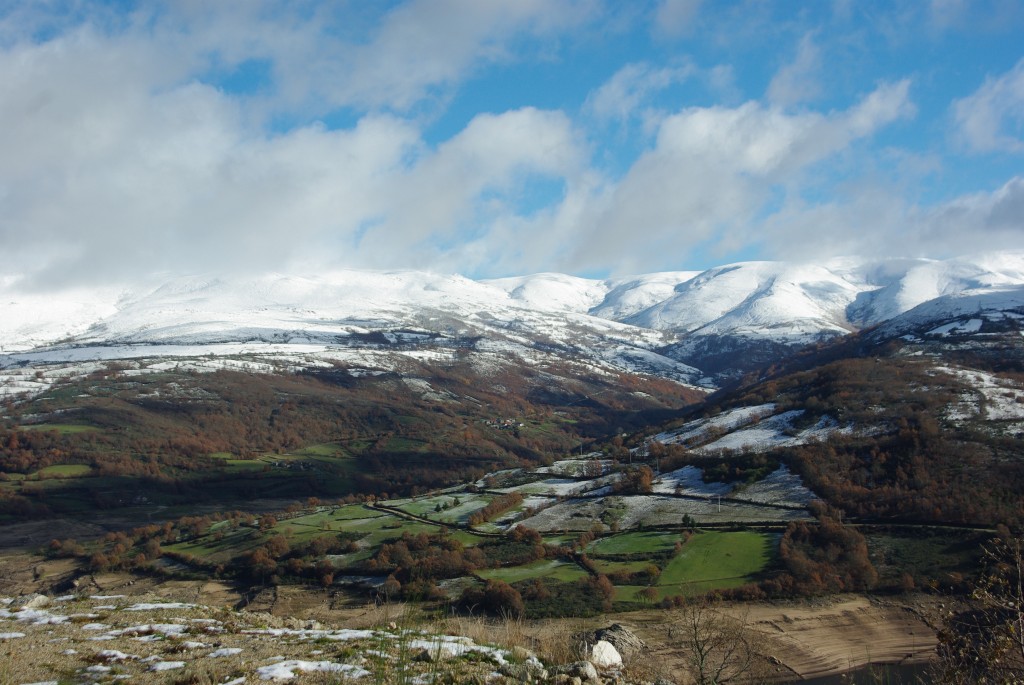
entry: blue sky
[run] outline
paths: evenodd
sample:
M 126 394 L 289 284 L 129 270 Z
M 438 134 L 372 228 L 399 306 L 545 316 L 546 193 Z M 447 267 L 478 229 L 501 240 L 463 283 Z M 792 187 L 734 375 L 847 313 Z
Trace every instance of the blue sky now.
M 746 259 L 825 260 L 839 256 L 934 257 L 1024 248 L 1024 4 L 1016 0 L 790 1 L 431 0 L 419 2 L 99 1 L 0 2 L 0 246 L 9 259 L 6 277 L 35 282 L 127 281 L 149 272 L 306 271 L 337 268 L 418 268 L 483 277 L 553 271 L 595 276 L 701 268 Z

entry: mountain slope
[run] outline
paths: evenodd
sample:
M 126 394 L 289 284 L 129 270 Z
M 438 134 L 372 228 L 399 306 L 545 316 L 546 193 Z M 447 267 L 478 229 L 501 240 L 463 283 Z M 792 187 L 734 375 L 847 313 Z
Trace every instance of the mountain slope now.
M 879 324 L 924 305 L 914 316 L 940 317 L 946 307 L 962 312 L 971 297 L 999 297 L 1024 284 L 1024 252 L 947 260 L 839 260 L 819 265 L 778 262 L 745 262 L 696 272 L 669 272 L 598 281 L 553 273 L 485 281 L 413 271 L 346 271 L 300 276 L 273 274 L 255 277 L 187 277 L 132 286 L 53 293 L 23 292 L 13 278 L 0 283 L 0 366 L 62 360 L 137 357 L 141 345 L 158 354 L 237 354 L 236 348 L 198 349 L 211 345 L 232 344 L 290 346 L 290 351 L 316 355 L 330 348 L 374 350 L 422 345 L 510 354 L 523 363 L 537 363 L 546 355 L 588 362 L 609 370 L 651 373 L 690 383 L 713 384 L 716 378 L 777 360 L 791 348 Z M 267 354 L 284 355 L 288 350 L 266 347 Z M 174 345 L 172 352 L 155 350 L 154 345 Z

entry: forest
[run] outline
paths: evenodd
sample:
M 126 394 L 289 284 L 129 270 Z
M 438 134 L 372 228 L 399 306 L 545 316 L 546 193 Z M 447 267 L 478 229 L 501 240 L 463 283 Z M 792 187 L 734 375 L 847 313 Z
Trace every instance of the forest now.
M 8 402 L 0 433 L 0 516 L 31 519 L 79 506 L 104 509 L 140 502 L 243 501 L 259 497 L 341 496 L 349 493 L 408 494 L 484 476 L 486 472 L 523 464 L 537 464 L 616 431 L 638 427 L 696 401 L 701 393 L 655 378 L 588 376 L 571 367 L 545 369 L 545 373 L 505 371 L 483 383 L 471 366 L 423 367 L 417 370 L 434 386 L 443 389 L 449 400 L 419 396 L 396 373 L 356 377 L 340 369 L 281 375 L 226 371 L 210 373 L 158 373 L 129 377 L 113 369 L 64 386 L 44 397 L 21 403 Z M 329 454 L 303 455 L 309 445 L 327 445 Z M 516 418 L 511 431 L 496 419 Z M 600 393 L 600 402 L 586 399 Z M 560 377 L 569 388 L 554 383 Z

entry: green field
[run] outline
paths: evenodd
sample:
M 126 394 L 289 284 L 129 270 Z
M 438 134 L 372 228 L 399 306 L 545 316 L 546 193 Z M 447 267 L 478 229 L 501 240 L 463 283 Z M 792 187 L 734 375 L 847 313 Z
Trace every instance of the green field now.
M 541 578 L 566 582 L 571 582 L 587 576 L 587 572 L 575 564 L 557 560 L 541 560 L 530 564 L 506 568 L 482 570 L 477 574 L 484 579 L 496 579 L 511 583 L 537 578 Z
M 91 432 L 97 432 L 102 430 L 94 426 L 78 424 L 43 423 L 41 424 L 32 424 L 19 426 L 17 430 L 28 431 L 55 431 L 61 434 L 73 434 Z
M 263 471 L 267 466 L 264 462 L 257 460 L 233 459 L 225 459 L 225 463 L 229 471 Z
M 91 466 L 84 464 L 64 464 L 60 465 L 54 465 L 43 468 L 31 475 L 36 476 L 41 479 L 54 478 L 72 478 L 88 476 L 93 470 Z
M 657 594 L 654 601 L 677 595 L 689 596 L 715 590 L 738 587 L 753 581 L 773 560 L 777 535 L 742 531 L 738 532 L 702 532 L 695 535 L 684 545 L 682 551 L 665 565 L 655 587 Z M 616 587 L 616 600 L 630 602 L 642 601 L 638 594 L 647 588 L 637 585 L 622 585 Z
M 454 524 L 466 524 L 471 515 L 488 505 L 494 496 L 462 493 L 448 495 L 448 494 L 412 500 L 401 500 L 388 504 L 414 515 L 440 522 Z
M 305 544 L 317 537 L 345 532 L 361 535 L 359 541 L 360 551 L 345 556 L 342 566 L 369 558 L 381 544 L 398 539 L 404 534 L 416 535 L 420 533 L 434 534 L 442 530 L 438 526 L 405 519 L 360 505 L 354 504 L 332 509 L 326 509 L 305 515 L 278 521 L 275 526 L 265 531 L 259 531 L 249 525 L 233 528 L 224 523 L 217 524 L 197 539 L 165 546 L 168 551 L 190 554 L 209 562 L 224 562 L 266 543 L 272 536 L 283 535 L 294 548 Z M 466 545 L 477 544 L 485 539 L 467 532 L 460 532 L 455 535 Z
M 608 575 L 621 572 L 632 573 L 640 572 L 646 570 L 653 562 L 646 560 L 622 561 L 618 561 L 603 559 L 593 559 L 591 560 L 598 572 Z
M 684 545 L 682 551 L 669 562 L 663 570 L 658 585 L 670 594 L 682 594 L 687 585 L 711 583 L 715 587 L 728 587 L 742 585 L 749 581 L 772 561 L 777 535 L 742 531 L 738 532 L 702 532 L 695 535 Z
M 610 556 L 617 556 L 637 554 L 647 554 L 672 551 L 676 542 L 682 541 L 682 537 L 676 533 L 652 532 L 628 532 L 601 538 L 590 544 L 587 548 L 588 554 Z
M 288 453 L 271 453 L 249 458 L 243 458 L 229 452 L 215 452 L 208 455 L 212 460 L 222 463 L 228 473 L 247 473 L 270 472 L 277 477 L 315 477 L 332 491 L 344 491 L 350 483 L 350 474 L 357 468 L 357 464 L 348 450 L 340 444 L 331 442 L 311 445 Z

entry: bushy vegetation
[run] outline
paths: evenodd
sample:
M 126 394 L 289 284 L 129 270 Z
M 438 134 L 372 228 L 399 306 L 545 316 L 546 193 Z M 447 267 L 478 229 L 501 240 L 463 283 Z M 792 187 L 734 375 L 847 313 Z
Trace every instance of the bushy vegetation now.
M 410 393 L 400 378 L 392 374 L 356 377 L 342 369 L 283 375 L 220 371 L 206 374 L 156 373 L 124 377 L 116 369 L 55 388 L 44 398 L 4 406 L 8 417 L 0 426 L 0 516 L 24 518 L 54 513 L 72 513 L 149 503 L 171 504 L 215 499 L 228 504 L 264 497 L 338 496 L 353 493 L 384 495 L 411 494 L 476 478 L 496 469 L 544 462 L 574 449 L 582 439 L 604 436 L 613 427 L 641 425 L 669 407 L 678 408 L 697 399 L 697 393 L 667 381 L 627 377 L 587 379 L 578 369 L 548 367 L 546 374 L 563 374 L 588 393 L 601 394 L 604 404 L 578 402 L 578 396 L 536 392 L 534 370 L 505 371 L 482 384 L 470 365 L 420 369 L 426 379 L 465 401 L 439 402 Z M 495 417 L 521 417 L 514 432 L 495 425 Z M 60 415 L 62 424 L 25 422 L 20 416 L 44 417 Z M 315 445 L 329 445 L 327 454 L 309 450 Z
M 820 366 L 758 382 L 729 396 L 710 409 L 776 402 L 778 411 L 803 408 L 802 423 L 809 425 L 826 416 L 853 431 L 832 434 L 826 441 L 783 449 L 767 455 L 732 455 L 725 466 L 707 468 L 706 479 L 730 475 L 742 480 L 750 469 L 759 470 L 779 461 L 787 463 L 815 493 L 850 515 L 873 521 L 938 522 L 992 526 L 1002 522 L 1016 528 L 1024 524 L 1024 499 L 1018 495 L 1024 488 L 1024 441 L 1014 434 L 995 433 L 970 422 L 947 421 L 946 413 L 970 388 L 953 376 L 934 372 L 935 359 L 897 356 L 877 356 L 831 361 Z M 980 365 L 985 359 L 971 357 Z

